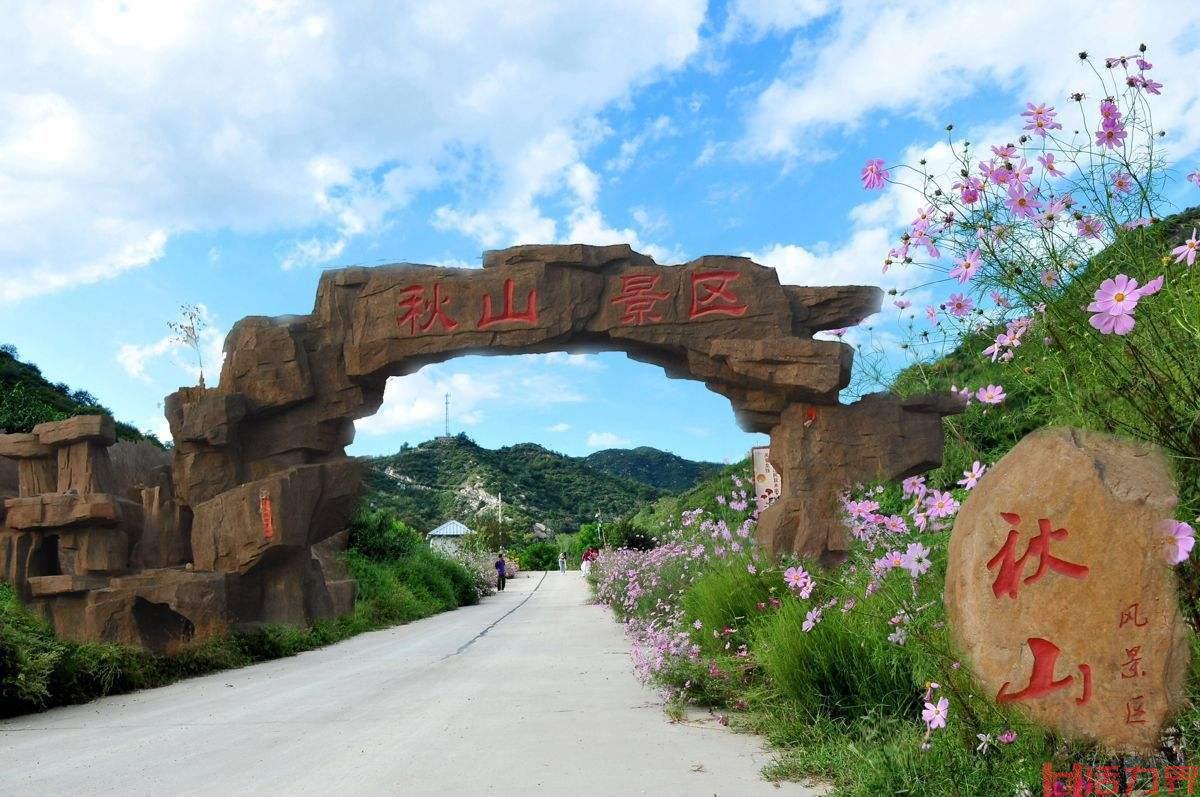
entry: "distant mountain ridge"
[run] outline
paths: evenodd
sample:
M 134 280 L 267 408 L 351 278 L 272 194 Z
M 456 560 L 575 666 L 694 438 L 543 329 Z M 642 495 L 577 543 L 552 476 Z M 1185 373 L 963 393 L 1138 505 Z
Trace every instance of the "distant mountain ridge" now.
M 583 523 L 593 522 L 598 512 L 606 522 L 626 516 L 663 497 L 694 485 L 686 482 L 689 474 L 711 474 L 712 463 L 698 463 L 645 446 L 631 451 L 608 450 L 585 457 L 570 457 L 529 442 L 491 450 L 462 435 L 434 439 L 414 447 L 406 446 L 394 455 L 371 458 L 366 481 L 366 500 L 370 506 L 387 508 L 423 533 L 452 518 L 470 525 L 497 521 L 503 503 L 504 526 L 524 532 L 541 523 L 551 531 L 575 531 Z
M 672 453 L 646 446 L 642 446 L 631 449 L 607 449 L 596 452 L 584 458 L 584 462 L 594 469 L 616 476 L 632 480 L 674 493 L 688 490 L 723 469 L 724 465 L 717 463 L 689 460 Z

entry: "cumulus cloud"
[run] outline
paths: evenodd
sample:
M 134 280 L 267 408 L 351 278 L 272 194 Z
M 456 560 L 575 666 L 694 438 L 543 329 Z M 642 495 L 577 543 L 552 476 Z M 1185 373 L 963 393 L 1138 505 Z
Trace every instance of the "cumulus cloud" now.
M 661 115 L 647 123 L 640 132 L 622 142 L 617 155 L 606 164 L 606 169 L 618 173 L 627 171 L 633 164 L 638 154 L 645 144 L 673 134 L 677 132 L 672 126 L 670 117 L 666 115 Z
M 376 235 L 402 214 L 415 194 L 435 188 L 459 194 L 442 215 L 479 239 L 496 243 L 557 239 L 538 203 L 562 189 L 590 139 L 596 115 L 640 85 L 682 65 L 698 49 L 703 0 L 622 0 L 607 4 L 515 2 L 498 11 L 494 3 L 332 3 L 153 2 L 24 4 L 9 14 L 0 36 L 0 299 L 12 301 L 113 277 L 160 260 L 173 235 L 210 230 L 284 234 L 280 265 L 293 268 L 336 260 L 356 237 Z M 624 234 L 583 213 L 569 228 Z M 580 195 L 579 205 L 595 210 L 596 198 Z
M 590 432 L 587 437 L 586 444 L 589 448 L 600 449 L 604 448 L 625 447 L 632 445 L 631 441 L 612 432 L 604 431 L 606 432 Z
M 562 433 L 570 430 L 571 427 L 568 423 L 561 422 L 548 427 L 548 431 L 556 433 Z
M 537 356 L 513 358 L 502 366 L 466 370 L 448 363 L 428 366 L 411 375 L 390 378 L 387 382 L 381 407 L 373 416 L 356 421 L 356 429 L 369 435 L 378 436 L 441 425 L 444 415 L 446 393 L 450 394 L 450 420 L 452 429 L 460 425 L 473 426 L 485 421 L 489 409 L 542 408 L 556 405 L 582 402 L 587 399 L 570 380 L 555 368 L 549 367 Z
M 916 115 L 931 119 L 955 101 L 982 91 L 1000 90 L 1036 101 L 1064 102 L 1069 91 L 1092 86 L 1092 75 L 1072 62 L 1075 50 L 1087 50 L 1100 57 L 1130 53 L 1141 42 L 1149 43 L 1157 74 L 1177 76 L 1156 101 L 1155 122 L 1173 134 L 1178 154 L 1194 151 L 1200 142 L 1200 125 L 1194 112 L 1200 105 L 1200 84 L 1186 77 L 1200 72 L 1200 49 L 1195 46 L 1194 32 L 1200 21 L 1200 6 L 1189 0 L 1132 3 L 1115 0 L 1064 0 L 1050 4 L 1036 0 L 1013 0 L 999 12 L 995 3 L 984 0 L 961 0 L 949 14 L 944 3 L 896 1 L 840 4 L 819 35 L 798 34 L 789 60 L 754 100 L 740 145 L 744 154 L 789 160 L 825 156 L 824 141 L 830 134 L 852 131 L 881 114 Z M 750 17 L 772 29 L 811 21 L 801 10 L 791 22 L 785 13 Z M 799 3 L 818 15 L 822 3 Z

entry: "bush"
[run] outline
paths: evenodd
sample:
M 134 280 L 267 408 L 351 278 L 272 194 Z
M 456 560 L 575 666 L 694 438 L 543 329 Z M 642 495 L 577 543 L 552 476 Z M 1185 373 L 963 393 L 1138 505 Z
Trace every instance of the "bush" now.
M 748 628 L 764 615 L 759 605 L 766 605 L 772 594 L 764 578 L 747 571 L 748 558 L 739 557 L 731 561 L 723 561 L 704 572 L 685 592 L 681 601 L 685 616 L 699 620 L 704 630 L 693 635 L 699 645 L 710 653 L 719 653 L 732 636 L 733 646 L 749 641 Z M 719 639 L 711 635 L 713 630 L 731 629 L 732 634 Z
M 516 552 L 518 564 L 524 570 L 550 570 L 557 569 L 559 549 L 557 545 L 549 542 L 535 542 Z
M 835 610 L 826 613 L 823 620 L 809 632 L 802 630 L 806 615 L 813 607 L 810 602 L 789 598 L 757 628 L 754 648 L 757 659 L 779 690 L 814 717 L 820 714 L 843 719 L 859 719 L 873 710 L 881 710 L 889 716 L 911 717 L 919 706 L 921 684 L 910 648 L 894 644 L 887 639 L 889 626 L 867 611 L 845 613 Z
M 352 522 L 349 547 L 369 558 L 379 560 L 398 560 L 408 556 L 424 546 L 424 540 L 420 533 L 400 521 L 393 515 L 385 510 L 376 510 L 372 511 L 363 509 L 358 512 Z

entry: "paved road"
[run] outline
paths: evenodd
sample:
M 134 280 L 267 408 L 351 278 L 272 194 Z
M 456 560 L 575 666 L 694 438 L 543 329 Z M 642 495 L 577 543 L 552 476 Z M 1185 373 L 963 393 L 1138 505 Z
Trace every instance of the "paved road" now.
M 166 687 L 0 722 L 0 794 L 284 794 L 523 795 L 698 795 L 811 794 L 795 783 L 776 787 L 758 778 L 759 768 L 770 759 L 754 738 L 734 734 L 714 723 L 670 724 L 653 694 L 634 679 L 623 634 L 606 609 L 587 603 L 588 589 L 578 573 L 551 573 L 513 579 L 505 592 L 467 608 L 290 658 L 194 679 Z

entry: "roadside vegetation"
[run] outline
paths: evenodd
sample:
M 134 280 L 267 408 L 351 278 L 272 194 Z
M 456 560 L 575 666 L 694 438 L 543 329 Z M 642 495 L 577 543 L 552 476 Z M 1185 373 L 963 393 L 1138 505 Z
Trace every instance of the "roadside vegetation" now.
M 689 705 L 709 706 L 723 724 L 764 735 L 779 752 L 766 777 L 830 782 L 834 795 L 1042 795 L 1044 764 L 1064 773 L 1073 765 L 1159 768 L 1193 763 L 1200 738 L 1200 646 L 1194 641 L 1186 705 L 1155 756 L 1119 758 L 1038 728 L 980 691 L 950 641 L 943 598 L 947 544 L 958 508 L 984 472 L 1029 432 L 1046 425 L 1067 424 L 1151 442 L 1165 450 L 1176 471 L 1182 501 L 1171 532 L 1158 541 L 1181 579 L 1181 606 L 1195 630 L 1199 614 L 1192 523 L 1200 509 L 1200 395 L 1194 364 L 1200 360 L 1200 211 L 1166 212 L 1165 190 L 1200 189 L 1200 169 L 1181 179 L 1166 168 L 1148 108 L 1158 85 L 1143 51 L 1094 64 L 1082 53 L 1084 70 L 1100 79 L 1103 89 L 1073 98 L 1066 112 L 1029 102 L 1014 143 L 974 148 L 950 137 L 944 173 L 923 160 L 910 167 L 869 160 L 862 176 L 865 189 L 897 188 L 919 193 L 920 213 L 884 261 L 888 268 L 924 270 L 923 290 L 949 282 L 951 297 L 921 311 L 902 293 L 892 295 L 889 310 L 907 332 L 898 349 L 870 341 L 859 348 L 860 375 L 903 394 L 952 389 L 967 404 L 964 414 L 945 420 L 947 448 L 943 467 L 899 483 L 848 485 L 841 509 L 852 544 L 847 563 L 829 571 L 803 559 L 769 557 L 753 544 L 757 514 L 747 473 L 727 473 L 674 502 L 661 502 L 637 516 L 659 544 L 649 550 L 604 549 L 590 574 L 597 595 L 625 625 L 638 674 L 663 690 L 672 714 Z M 1120 783 L 1120 794 L 1149 783 Z
M 0 717 L 13 716 L 140 689 L 165 685 L 180 679 L 297 654 L 363 633 L 409 622 L 476 602 L 493 588 L 486 571 L 469 567 L 429 549 L 419 534 L 383 512 L 360 512 L 354 521 L 345 563 L 358 584 L 358 594 L 352 614 L 316 622 L 310 626 L 267 625 L 253 630 L 235 632 L 170 655 L 154 654 L 123 645 L 80 643 L 56 638 L 50 628 L 22 605 L 10 585 L 0 583 Z

